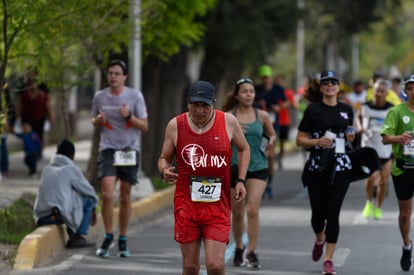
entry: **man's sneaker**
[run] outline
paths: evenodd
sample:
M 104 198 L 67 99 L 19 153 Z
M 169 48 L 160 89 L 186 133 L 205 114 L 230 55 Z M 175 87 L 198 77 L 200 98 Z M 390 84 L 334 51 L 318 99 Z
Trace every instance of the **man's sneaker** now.
M 312 258 L 315 262 L 319 261 L 323 253 L 324 246 L 325 244 L 325 240 L 323 241 L 318 241 L 316 240 L 314 244 L 314 245 L 312 253 Z
M 244 248 L 237 248 L 236 246 L 233 262 L 234 266 L 244 266 L 245 264 L 244 258 L 243 255 L 245 250 L 245 246 L 242 247 Z
M 246 256 L 247 267 L 252 268 L 260 268 L 260 266 L 258 258 L 256 253 L 252 251 L 250 251 Z
M 368 201 L 367 201 L 363 210 L 362 215 L 365 218 L 371 218 L 373 216 L 374 206 L 372 202 Z
M 110 250 L 113 246 L 113 239 L 105 238 L 101 245 L 96 251 L 96 255 L 100 257 L 108 257 L 110 254 Z
M 124 257 L 122 258 L 129 257 L 130 257 L 130 253 L 128 249 L 127 248 L 127 244 L 126 240 L 118 240 L 118 254 L 116 254 L 120 257 Z
M 402 256 L 400 262 L 400 263 L 402 270 L 407 271 L 411 270 L 412 264 L 412 248 L 411 246 L 411 250 L 404 249 L 404 246 L 402 249 Z M 412 241 L 411 244 L 412 246 Z
M 88 242 L 83 236 L 77 233 L 70 238 L 66 244 L 66 248 L 70 249 L 71 248 L 82 248 L 86 247 L 95 246 L 95 243 L 92 242 Z
M 382 218 L 382 213 L 381 208 L 375 208 L 374 211 L 374 216 L 373 214 L 374 219 L 378 220 Z
M 325 259 L 323 263 L 323 270 L 322 274 L 327 275 L 334 275 L 336 274 L 336 270 L 335 270 L 333 262 L 329 259 Z

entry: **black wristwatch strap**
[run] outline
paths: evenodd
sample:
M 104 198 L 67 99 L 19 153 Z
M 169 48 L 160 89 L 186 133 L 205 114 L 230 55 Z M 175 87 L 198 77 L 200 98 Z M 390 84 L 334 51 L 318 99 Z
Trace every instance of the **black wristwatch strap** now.
M 130 120 L 132 116 L 132 114 L 130 111 L 128 115 L 126 118 L 128 120 Z
M 238 178 L 236 181 L 236 183 L 241 182 L 246 186 L 246 180 L 241 178 Z

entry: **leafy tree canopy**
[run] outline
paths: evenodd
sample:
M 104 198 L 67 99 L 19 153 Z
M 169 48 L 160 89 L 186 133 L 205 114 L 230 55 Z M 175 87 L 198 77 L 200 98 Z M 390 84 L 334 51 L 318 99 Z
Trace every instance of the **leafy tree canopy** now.
M 274 50 L 279 41 L 283 41 L 296 31 L 296 19 L 299 14 L 296 5 L 295 1 L 287 0 L 274 1 L 224 0 L 220 0 L 214 11 L 205 18 L 206 26 L 206 35 L 203 43 L 206 50 L 206 62 L 212 65 L 212 69 L 223 75 L 230 74 L 239 74 L 243 68 L 263 63 L 266 59 Z M 205 73 L 209 74 L 213 73 L 205 66 Z

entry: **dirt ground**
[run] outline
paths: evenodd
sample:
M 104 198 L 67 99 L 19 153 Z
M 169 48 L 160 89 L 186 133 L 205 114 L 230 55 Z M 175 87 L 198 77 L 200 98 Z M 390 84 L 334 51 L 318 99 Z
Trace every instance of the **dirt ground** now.
M 10 271 L 12 268 L 12 262 L 15 257 L 15 255 L 17 251 L 17 245 L 4 244 L 0 243 L 0 274 L 7 274 L 6 272 Z

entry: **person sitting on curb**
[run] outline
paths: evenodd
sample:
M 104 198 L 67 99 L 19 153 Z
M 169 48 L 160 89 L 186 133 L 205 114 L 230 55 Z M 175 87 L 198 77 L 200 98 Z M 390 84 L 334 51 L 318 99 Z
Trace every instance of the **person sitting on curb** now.
M 74 163 L 75 148 L 73 143 L 65 139 L 57 145 L 57 152 L 51 159 L 50 163 L 43 168 L 41 176 L 41 182 L 34 206 L 34 217 L 38 226 L 50 224 L 65 224 L 68 232 L 69 238 L 66 244 L 66 248 L 73 248 L 84 247 L 94 245 L 86 240 L 84 236 L 88 234 L 89 226 L 96 224 L 96 215 L 95 210 L 98 200 L 94 188 L 87 180 L 79 168 Z

